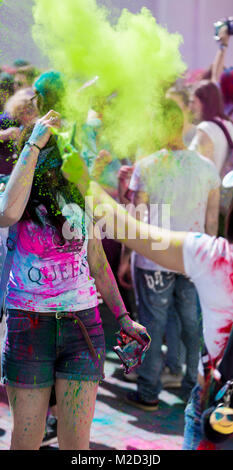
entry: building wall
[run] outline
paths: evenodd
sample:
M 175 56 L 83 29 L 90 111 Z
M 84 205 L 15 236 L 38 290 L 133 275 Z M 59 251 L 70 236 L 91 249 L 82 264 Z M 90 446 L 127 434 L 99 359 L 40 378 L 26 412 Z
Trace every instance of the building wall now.
M 213 38 L 213 22 L 223 17 L 233 15 L 233 0 L 97 0 L 111 9 L 113 20 L 119 15 L 122 8 L 128 8 L 131 12 L 138 13 L 143 5 L 150 9 L 156 18 L 158 22 L 167 27 L 170 32 L 178 32 L 183 36 L 184 40 L 181 50 L 183 57 L 189 68 L 193 69 L 198 68 L 207 68 L 212 61 L 216 51 L 216 44 Z M 10 63 L 16 58 L 20 57 L 30 60 L 35 64 L 39 66 L 47 66 L 47 59 L 41 55 L 31 38 L 30 29 L 33 22 L 31 9 L 32 9 L 33 0 L 3 0 L 3 4 L 0 7 L 0 25 L 1 29 L 0 44 L 1 53 L 0 62 Z M 227 54 L 227 65 L 233 65 L 233 36 L 230 47 Z

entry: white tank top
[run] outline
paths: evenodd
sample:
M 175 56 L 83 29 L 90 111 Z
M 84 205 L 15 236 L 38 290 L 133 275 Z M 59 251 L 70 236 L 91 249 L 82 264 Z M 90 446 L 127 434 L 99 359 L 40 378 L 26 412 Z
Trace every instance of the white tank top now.
M 208 121 L 203 121 L 196 127 L 206 133 L 213 143 L 214 147 L 214 161 L 216 166 L 219 173 L 220 174 L 223 167 L 225 161 L 228 155 L 229 149 L 228 143 L 224 134 L 221 128 L 216 124 L 212 122 Z M 226 127 L 233 141 L 233 125 L 230 121 L 222 120 L 223 123 Z M 195 150 L 197 145 L 197 136 L 195 136 L 192 141 L 189 147 L 190 150 Z

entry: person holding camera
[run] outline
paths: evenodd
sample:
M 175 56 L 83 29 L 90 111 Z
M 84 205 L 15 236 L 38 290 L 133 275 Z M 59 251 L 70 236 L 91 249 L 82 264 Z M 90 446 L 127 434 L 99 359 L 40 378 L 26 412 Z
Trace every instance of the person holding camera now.
M 233 35 L 233 18 L 229 18 L 224 22 L 218 21 L 220 22 L 215 23 L 215 31 L 216 33 L 215 38 L 217 42 L 219 48 L 217 52 L 213 63 L 211 67 L 211 81 L 219 86 L 223 95 L 224 103 L 224 112 L 229 118 L 233 117 L 233 66 L 226 68 L 225 66 L 226 54 L 229 46 L 230 36 Z

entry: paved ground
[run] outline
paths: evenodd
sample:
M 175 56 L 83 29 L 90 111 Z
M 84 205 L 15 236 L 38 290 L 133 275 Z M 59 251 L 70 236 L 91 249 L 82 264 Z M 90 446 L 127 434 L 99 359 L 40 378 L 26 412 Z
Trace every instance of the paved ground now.
M 127 391 L 136 389 L 136 385 L 124 381 L 118 358 L 111 349 L 113 344 L 115 344 L 114 332 L 118 329 L 111 316 L 103 318 L 106 337 L 107 349 L 107 357 L 105 369 L 106 379 L 100 384 L 97 400 L 95 413 L 91 433 L 91 449 L 106 450 L 116 449 L 117 450 L 180 450 L 182 446 L 184 405 L 177 392 L 163 391 L 160 396 L 161 402 L 159 409 L 153 412 L 147 412 L 141 411 L 127 404 L 124 399 Z M 0 390 L 0 450 L 9 449 L 11 423 L 11 419 L 8 406 L 4 401 L 6 402 L 3 387 Z M 58 448 L 54 444 L 53 449 Z
M 118 450 L 173 449 L 180 449 L 182 444 L 183 422 L 183 409 L 182 402 L 174 395 L 164 391 L 161 395 L 161 406 L 158 411 L 152 412 L 146 412 L 138 410 L 124 402 L 124 397 L 127 391 L 131 389 L 136 389 L 136 386 L 123 381 L 118 359 L 116 359 L 114 353 L 109 352 L 105 368 L 106 379 L 102 383 L 99 389 L 91 435 L 91 448 L 103 450 L 114 449 Z M 0 449 L 9 449 L 11 421 L 8 405 L 2 402 L 0 404 Z

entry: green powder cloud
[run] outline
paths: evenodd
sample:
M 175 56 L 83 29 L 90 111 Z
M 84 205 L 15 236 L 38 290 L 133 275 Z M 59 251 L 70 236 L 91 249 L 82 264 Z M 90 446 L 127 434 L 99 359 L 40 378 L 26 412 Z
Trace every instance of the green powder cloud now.
M 182 39 L 179 34 L 171 34 L 164 28 L 157 24 L 150 11 L 143 7 L 139 14 L 133 14 L 124 9 L 117 23 L 113 26 L 109 21 L 109 12 L 106 8 L 98 6 L 95 0 L 35 0 L 33 35 L 34 39 L 43 52 L 49 57 L 52 67 L 65 73 L 68 83 L 65 105 L 65 113 L 68 119 L 77 120 L 80 127 L 85 121 L 88 110 L 92 108 L 102 113 L 104 138 L 110 143 L 113 150 L 120 158 L 134 155 L 140 147 L 145 154 L 154 151 L 162 145 L 161 138 L 163 128 L 165 124 L 163 118 L 163 99 L 168 88 L 185 69 L 179 50 Z M 94 85 L 79 92 L 80 84 L 96 76 L 100 77 Z M 109 99 L 112 94 L 116 95 Z

